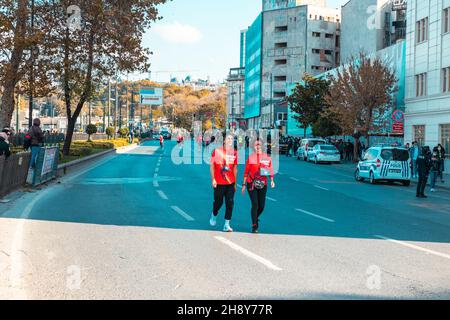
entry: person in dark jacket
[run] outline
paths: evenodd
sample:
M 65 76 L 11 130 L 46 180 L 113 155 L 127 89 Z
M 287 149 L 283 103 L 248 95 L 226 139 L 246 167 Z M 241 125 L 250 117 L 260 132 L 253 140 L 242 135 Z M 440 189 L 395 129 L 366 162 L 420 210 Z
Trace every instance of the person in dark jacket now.
M 441 144 L 438 144 L 437 148 L 439 160 L 440 162 L 440 169 L 439 176 L 441 180 L 442 183 L 444 183 L 443 174 L 445 171 L 445 167 L 446 151 Z
M 10 146 L 8 142 L 8 135 L 5 133 L 4 132 L 0 132 L 0 156 L 4 156 L 7 158 L 11 155 L 10 148 Z
M 33 122 L 33 126 L 29 129 L 29 134 L 31 138 L 31 150 L 32 156 L 30 164 L 30 166 L 33 170 L 35 168 L 38 155 L 39 155 L 40 149 L 43 145 L 44 139 L 44 135 L 40 127 L 41 124 L 40 119 L 34 119 Z
M 430 181 L 431 188 L 431 192 L 435 192 L 435 188 L 437 179 L 440 173 L 440 159 L 439 157 L 437 148 L 434 148 L 433 151 L 431 158 L 431 167 L 430 171 L 431 183 Z
M 419 179 L 417 187 L 417 192 L 416 197 L 421 198 L 427 198 L 427 197 L 424 193 L 430 172 L 432 166 L 431 157 L 431 152 L 429 147 L 423 147 L 422 152 L 417 159 L 417 170 L 419 175 Z

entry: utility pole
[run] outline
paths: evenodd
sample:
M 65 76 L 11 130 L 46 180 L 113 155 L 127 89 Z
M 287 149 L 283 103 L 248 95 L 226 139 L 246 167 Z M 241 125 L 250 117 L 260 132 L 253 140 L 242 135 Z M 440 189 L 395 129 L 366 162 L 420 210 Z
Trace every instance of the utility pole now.
M 108 108 L 108 112 L 107 127 L 110 127 L 111 107 L 111 86 L 110 79 L 108 79 L 108 103 L 107 101 Z
M 16 120 L 16 134 L 18 134 L 19 130 L 19 116 L 20 110 L 21 96 L 19 92 L 17 102 Z
M 31 66 L 30 70 L 29 97 L 29 127 L 32 127 L 33 121 L 33 108 L 34 100 L 33 102 L 34 90 L 34 53 L 35 49 L 34 45 L 32 45 L 30 51 L 31 49 L 30 56 Z M 31 0 L 31 32 L 34 36 L 34 22 L 35 0 Z
M 92 105 L 92 101 L 89 101 L 89 124 L 92 124 L 91 121 Z
M 118 111 L 119 107 L 118 102 L 119 104 L 118 95 L 118 79 L 116 79 L 115 88 L 115 113 L 114 130 L 114 137 L 116 137 L 117 129 L 117 125 L 119 117 L 118 116 Z
M 274 74 L 270 73 L 270 100 L 271 104 L 270 111 L 270 126 L 271 128 L 274 122 L 274 114 L 273 93 L 273 75 Z

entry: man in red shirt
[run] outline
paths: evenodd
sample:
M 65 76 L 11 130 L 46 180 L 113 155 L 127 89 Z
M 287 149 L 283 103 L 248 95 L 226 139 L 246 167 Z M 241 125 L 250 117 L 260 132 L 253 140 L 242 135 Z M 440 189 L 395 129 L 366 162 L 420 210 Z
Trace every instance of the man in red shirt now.
M 238 159 L 237 153 L 234 148 L 234 139 L 233 135 L 227 135 L 225 138 L 223 147 L 215 149 L 212 155 L 210 169 L 213 189 L 214 187 L 214 197 L 213 212 L 210 221 L 211 226 L 216 226 L 217 222 L 217 218 L 219 211 L 223 205 L 224 199 L 226 206 L 225 223 L 223 231 L 226 232 L 234 232 L 230 225 L 234 204 L 234 197 L 236 190 L 236 183 Z
M 164 148 L 164 138 L 162 134 L 161 134 L 159 138 L 160 142 L 160 147 L 163 148 Z

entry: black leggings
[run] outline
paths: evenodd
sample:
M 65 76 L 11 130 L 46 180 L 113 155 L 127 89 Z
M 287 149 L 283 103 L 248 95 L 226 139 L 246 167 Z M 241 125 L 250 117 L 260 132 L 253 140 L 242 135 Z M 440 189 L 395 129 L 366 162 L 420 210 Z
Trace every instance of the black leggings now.
M 225 220 L 231 220 L 234 206 L 235 184 L 229 185 L 218 185 L 214 190 L 214 197 L 213 212 L 214 216 L 217 216 L 223 204 L 225 198 L 226 209 Z
M 265 208 L 266 199 L 267 191 L 267 186 L 262 189 L 258 189 L 254 188 L 253 187 L 251 183 L 247 184 L 247 189 L 251 200 L 252 206 L 251 212 L 252 222 L 253 226 L 259 227 L 259 218 L 263 212 Z

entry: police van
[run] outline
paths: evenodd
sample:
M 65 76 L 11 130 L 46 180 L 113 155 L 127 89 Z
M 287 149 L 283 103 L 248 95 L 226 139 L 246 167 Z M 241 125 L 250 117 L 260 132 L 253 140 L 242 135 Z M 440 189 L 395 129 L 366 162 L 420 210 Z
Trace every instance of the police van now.
M 355 173 L 355 179 L 359 182 L 367 180 L 372 184 L 374 184 L 380 181 L 396 182 L 400 182 L 405 186 L 410 186 L 411 182 L 411 161 L 409 152 L 406 148 L 394 147 L 377 146 L 368 149 L 359 163 Z

